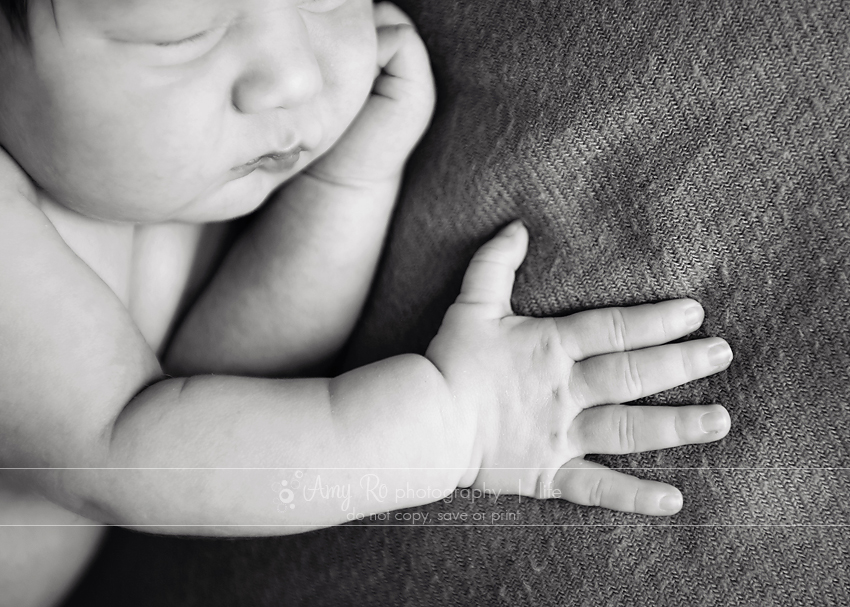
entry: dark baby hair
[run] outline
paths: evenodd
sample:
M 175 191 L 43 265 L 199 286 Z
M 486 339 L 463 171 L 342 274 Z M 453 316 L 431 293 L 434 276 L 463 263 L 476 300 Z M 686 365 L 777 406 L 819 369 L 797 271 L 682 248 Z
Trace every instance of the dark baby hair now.
M 0 0 L 0 8 L 5 16 L 10 25 L 12 30 L 27 39 L 28 35 L 28 0 Z

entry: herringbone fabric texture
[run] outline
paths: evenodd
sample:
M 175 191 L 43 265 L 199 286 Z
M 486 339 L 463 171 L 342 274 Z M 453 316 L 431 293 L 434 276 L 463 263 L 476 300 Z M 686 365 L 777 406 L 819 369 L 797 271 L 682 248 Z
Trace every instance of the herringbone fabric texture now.
M 423 352 L 460 287 L 462 274 L 474 250 L 510 219 L 522 217 L 532 234 L 528 259 L 519 271 L 513 302 L 518 314 L 561 315 L 588 308 L 691 296 L 704 304 L 708 319 L 696 336 L 717 335 L 728 339 L 737 357 L 727 372 L 648 399 L 655 404 L 723 403 L 732 414 L 733 432 L 721 443 L 594 460 L 680 486 L 686 502 L 678 517 L 653 519 L 568 504 L 506 498 L 433 504 L 417 512 L 482 514 L 517 512 L 507 526 L 341 527 L 283 539 L 225 542 L 155 538 L 121 532 L 113 537 L 79 596 L 120 598 L 124 605 L 684 605 L 844 605 L 850 603 L 850 485 L 847 468 L 850 464 L 850 301 L 850 4 L 838 1 L 689 2 L 569 0 L 398 1 L 414 18 L 432 53 L 441 98 L 433 126 L 413 160 L 375 291 L 349 353 L 349 367 L 403 352 Z

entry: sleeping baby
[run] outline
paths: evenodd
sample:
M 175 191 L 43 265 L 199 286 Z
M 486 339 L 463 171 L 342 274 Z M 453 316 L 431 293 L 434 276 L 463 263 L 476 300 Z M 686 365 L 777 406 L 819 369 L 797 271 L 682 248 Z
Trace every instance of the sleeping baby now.
M 370 288 L 407 159 L 428 125 L 436 97 L 426 49 L 407 16 L 392 4 L 358 0 L 3 0 L 0 41 L 0 175 L 0 525 L 0 583 L 17 605 L 49 604 L 60 597 L 97 545 L 103 523 L 162 533 L 238 536 L 295 533 L 444 499 L 459 488 L 546 498 L 649 515 L 675 515 L 683 498 L 675 487 L 630 476 L 582 459 L 587 454 L 625 454 L 717 440 L 728 434 L 730 419 L 722 405 L 625 406 L 629 402 L 726 369 L 732 351 L 720 337 L 674 342 L 701 326 L 704 310 L 692 299 L 586 311 L 558 319 L 515 316 L 510 303 L 515 272 L 524 259 L 529 236 L 519 218 L 501 229 L 471 260 L 460 292 L 425 354 L 400 355 L 329 378 L 332 363 L 348 338 Z M 326 493 L 291 490 L 297 486 L 332 489 Z

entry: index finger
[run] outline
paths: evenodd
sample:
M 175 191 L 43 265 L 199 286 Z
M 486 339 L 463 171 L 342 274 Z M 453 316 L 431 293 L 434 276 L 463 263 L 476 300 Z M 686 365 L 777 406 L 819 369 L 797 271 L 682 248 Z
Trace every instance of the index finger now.
M 687 298 L 627 307 L 614 307 L 583 311 L 556 320 L 564 348 L 568 356 L 576 361 L 603 354 L 639 349 L 662 344 L 684 336 L 697 329 L 704 319 L 704 312 L 700 304 L 692 299 Z

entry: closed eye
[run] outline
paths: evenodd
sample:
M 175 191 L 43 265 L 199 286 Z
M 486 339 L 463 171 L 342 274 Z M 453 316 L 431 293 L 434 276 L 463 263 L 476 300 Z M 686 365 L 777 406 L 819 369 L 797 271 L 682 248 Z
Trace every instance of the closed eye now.
M 301 4 L 301 8 L 310 12 L 319 13 L 330 12 L 339 8 L 349 0 L 307 0 Z
M 165 47 L 169 47 L 183 45 L 192 43 L 200 40 L 209 34 L 213 30 L 207 30 L 188 37 L 180 40 L 174 41 L 156 42 L 154 46 Z

